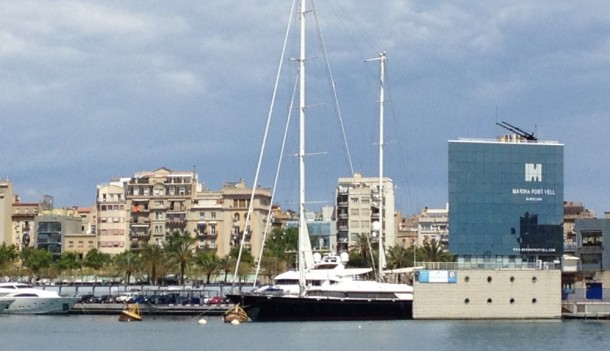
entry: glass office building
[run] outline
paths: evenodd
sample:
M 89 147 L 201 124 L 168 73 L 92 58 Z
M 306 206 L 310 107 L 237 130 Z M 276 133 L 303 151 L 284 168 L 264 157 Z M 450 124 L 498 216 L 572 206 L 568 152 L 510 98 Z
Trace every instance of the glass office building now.
M 515 137 L 507 137 L 496 140 L 464 139 L 449 141 L 449 251 L 458 257 L 458 261 L 467 261 L 473 258 L 486 261 L 527 261 L 531 262 L 550 261 L 561 256 L 563 252 L 563 145 L 556 142 L 528 141 Z

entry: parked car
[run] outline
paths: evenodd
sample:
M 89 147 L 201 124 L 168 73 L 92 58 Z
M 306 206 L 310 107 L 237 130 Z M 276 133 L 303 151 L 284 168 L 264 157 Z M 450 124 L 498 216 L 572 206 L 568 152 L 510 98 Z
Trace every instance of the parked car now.
M 219 296 L 213 296 L 206 302 L 211 305 L 215 305 L 222 304 L 224 300 L 223 297 Z
M 148 302 L 148 300 L 146 296 L 141 295 L 137 295 L 132 297 L 127 300 L 127 303 L 134 304 L 134 303 L 143 304 Z
M 112 295 L 104 295 L 100 297 L 99 302 L 102 303 L 114 303 L 115 301 L 115 297 Z
M 79 303 L 100 303 L 100 297 L 96 296 L 92 294 L 88 294 L 80 297 Z
M 138 294 L 133 292 L 126 292 L 115 297 L 115 302 L 118 303 L 125 303 L 129 301 L 132 298 L 136 296 L 138 296 Z

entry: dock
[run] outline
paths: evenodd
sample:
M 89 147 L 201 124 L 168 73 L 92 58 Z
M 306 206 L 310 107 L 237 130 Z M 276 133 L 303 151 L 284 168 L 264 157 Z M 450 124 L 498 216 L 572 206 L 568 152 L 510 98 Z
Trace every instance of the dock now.
M 610 319 L 610 302 L 606 301 L 562 301 L 562 318 L 567 319 Z
M 169 316 L 194 316 L 198 315 L 205 316 L 213 316 L 222 315 L 234 305 L 230 304 L 208 305 L 171 305 L 140 304 L 140 309 L 142 313 L 146 315 Z M 78 303 L 67 313 L 73 315 L 117 315 L 125 308 L 125 304 L 117 303 Z

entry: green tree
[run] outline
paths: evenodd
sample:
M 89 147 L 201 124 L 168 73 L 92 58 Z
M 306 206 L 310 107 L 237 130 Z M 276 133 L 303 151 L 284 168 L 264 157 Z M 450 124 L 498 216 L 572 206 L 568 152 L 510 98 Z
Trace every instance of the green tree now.
M 112 259 L 110 255 L 100 252 L 96 249 L 90 249 L 87 253 L 84 259 L 83 264 L 86 268 L 87 267 L 91 268 L 95 270 L 99 270 L 104 267 L 108 266 L 112 261 Z
M 206 277 L 206 283 L 209 284 L 210 282 L 211 276 L 218 274 L 221 270 L 220 266 L 221 260 L 214 252 L 203 251 L 198 254 L 195 258 L 195 262 L 202 270 Z
M 41 272 L 45 269 L 50 267 L 53 261 L 53 255 L 46 250 L 42 249 L 27 248 L 23 248 L 21 252 L 22 263 L 28 270 L 30 272 L 29 277 L 30 283 L 32 280 L 32 275 L 35 275 L 39 277 Z
M 124 251 L 124 252 L 114 257 L 114 261 L 115 267 L 120 275 L 124 274 L 126 284 L 130 284 L 131 276 L 136 272 L 138 265 L 138 255 L 130 251 Z
M 408 251 L 401 246 L 392 246 L 388 251 L 386 256 L 387 268 L 389 269 L 393 269 L 405 267 L 412 266 L 413 260 L 413 256 L 409 256 Z
M 191 237 L 188 232 L 182 233 L 178 231 L 174 231 L 167 239 L 166 253 L 169 261 L 178 266 L 180 271 L 180 284 L 184 286 L 184 273 L 190 266 L 193 260 L 193 254 L 195 243 L 195 238 Z
M 149 284 L 158 284 L 157 276 L 162 270 L 165 260 L 165 251 L 157 244 L 150 245 L 146 243 L 140 251 L 140 256 L 139 260 L 142 270 L 147 273 Z
M 430 262 L 449 262 L 453 261 L 453 256 L 448 252 L 444 249 L 441 243 L 433 239 L 428 243 L 424 244 L 422 248 L 423 261 Z
M 255 264 L 255 260 L 250 251 L 246 249 L 242 250 L 241 261 L 237 270 L 237 275 L 240 282 L 244 280 L 245 277 L 251 273 L 253 268 Z M 239 246 L 234 246 L 230 251 L 229 255 L 230 259 L 230 264 L 233 268 L 233 273 L 237 264 L 237 258 L 239 254 Z
M 267 282 L 271 282 L 273 278 L 280 273 L 288 270 L 286 262 L 277 257 L 269 256 L 263 256 L 261 263 L 261 274 L 265 277 Z
M 296 267 L 296 255 L 298 243 L 298 228 L 289 228 L 285 230 L 275 228 L 267 238 L 263 254 L 263 261 L 261 262 L 261 266 L 265 265 L 270 268 L 273 265 L 280 265 L 290 267 Z
M 219 259 L 219 268 L 224 274 L 224 282 L 226 285 L 227 281 L 227 277 L 228 275 L 234 267 L 231 260 L 230 256 L 225 256 L 225 257 Z
M 78 255 L 74 252 L 63 252 L 60 256 L 56 264 L 60 271 L 72 270 L 76 269 L 81 268 L 82 263 Z
M 269 256 L 276 257 L 282 260 L 294 259 L 298 243 L 298 228 L 289 228 L 285 230 L 275 228 L 268 236 L 265 245 L 264 255 Z
M 0 272 L 2 272 L 6 269 L 11 265 L 16 262 L 19 257 L 19 254 L 15 245 L 7 245 L 3 242 L 0 246 Z
M 370 240 L 370 235 L 363 233 L 357 235 L 356 239 L 349 249 L 349 265 L 355 267 L 371 267 L 372 263 L 375 259 L 375 253 L 372 248 L 372 244 Z

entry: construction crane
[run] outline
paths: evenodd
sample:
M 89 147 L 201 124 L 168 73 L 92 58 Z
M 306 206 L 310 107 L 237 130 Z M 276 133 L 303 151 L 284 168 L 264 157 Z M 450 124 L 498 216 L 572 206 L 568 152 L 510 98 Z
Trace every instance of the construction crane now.
M 506 122 L 503 121 L 499 123 L 496 123 L 497 125 L 506 129 L 520 136 L 529 141 L 534 141 L 538 140 L 534 135 L 533 133 L 529 133 L 524 131 L 521 129 Z

